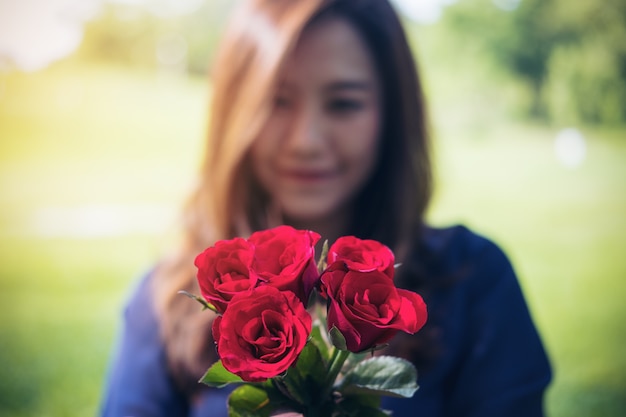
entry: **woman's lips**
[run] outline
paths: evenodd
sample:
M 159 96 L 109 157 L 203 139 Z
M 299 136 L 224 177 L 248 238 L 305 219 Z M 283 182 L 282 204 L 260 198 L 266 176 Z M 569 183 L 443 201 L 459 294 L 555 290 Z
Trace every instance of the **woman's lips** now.
M 288 180 L 300 183 L 307 184 L 313 184 L 323 182 L 331 179 L 337 175 L 336 171 L 332 170 L 316 169 L 286 169 L 280 171 L 280 176 Z

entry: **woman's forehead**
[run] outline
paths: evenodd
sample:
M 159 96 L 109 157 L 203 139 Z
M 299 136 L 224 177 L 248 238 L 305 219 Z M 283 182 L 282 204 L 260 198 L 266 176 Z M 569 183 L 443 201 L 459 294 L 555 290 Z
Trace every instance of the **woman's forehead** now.
M 292 53 L 288 55 L 281 70 L 281 84 L 285 86 L 302 83 L 313 83 L 317 82 L 338 84 L 363 83 L 378 83 L 374 62 L 367 45 L 358 32 L 350 23 L 343 19 L 334 17 L 330 17 L 317 22 L 304 30 Z

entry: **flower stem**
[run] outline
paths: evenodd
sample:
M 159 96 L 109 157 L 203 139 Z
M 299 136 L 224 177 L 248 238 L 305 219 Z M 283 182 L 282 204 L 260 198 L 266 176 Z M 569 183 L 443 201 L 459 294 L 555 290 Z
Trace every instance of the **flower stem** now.
M 335 382 L 335 381 L 350 353 L 349 351 L 345 351 L 335 348 L 334 347 L 332 356 L 329 365 L 324 394 L 323 401 L 326 401 L 332 392 Z
M 319 417 L 321 416 L 319 408 L 313 407 L 309 409 L 305 416 L 306 417 Z

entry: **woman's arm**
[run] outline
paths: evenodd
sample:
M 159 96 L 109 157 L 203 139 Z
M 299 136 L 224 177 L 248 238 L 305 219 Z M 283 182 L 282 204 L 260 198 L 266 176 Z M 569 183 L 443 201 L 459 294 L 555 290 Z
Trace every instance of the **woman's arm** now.
M 146 276 L 141 282 L 129 301 L 125 311 L 123 329 L 109 373 L 101 410 L 101 417 L 123 417 L 130 416 L 153 417 L 168 417 L 187 416 L 189 408 L 185 396 L 177 390 L 167 371 L 165 351 L 159 337 L 158 323 L 152 302 L 149 288 L 150 276 Z
M 464 338 L 466 350 L 454 375 L 454 382 L 449 393 L 449 407 L 446 415 L 474 417 L 484 416 L 543 417 L 543 396 L 551 378 L 550 366 L 539 336 L 533 323 L 516 276 L 510 263 L 502 251 L 490 242 L 480 256 L 478 274 L 468 288 L 468 313 Z
M 394 347 L 397 351 L 416 349 L 419 389 L 412 399 L 383 399 L 383 407 L 393 410 L 397 417 L 416 415 L 424 417 L 543 417 L 543 396 L 551 378 L 551 370 L 540 339 L 532 320 L 515 273 L 507 257 L 495 244 L 463 227 L 458 226 L 447 229 L 433 229 L 426 242 L 426 251 L 418 254 L 422 259 L 424 270 L 433 279 L 432 288 L 425 299 L 429 309 L 429 318 L 424 330 L 428 336 L 403 336 Z

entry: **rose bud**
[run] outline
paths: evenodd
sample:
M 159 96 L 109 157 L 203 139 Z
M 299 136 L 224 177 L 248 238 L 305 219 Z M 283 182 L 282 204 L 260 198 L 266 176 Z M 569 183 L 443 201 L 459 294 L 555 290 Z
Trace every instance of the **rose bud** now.
M 254 257 L 254 247 L 244 239 L 240 238 L 230 240 L 219 241 L 213 246 L 208 248 L 196 257 L 194 264 L 198 268 L 197 277 L 201 293 L 205 300 L 215 306 L 219 313 L 224 313 L 230 300 L 237 294 L 255 287 L 259 278 L 252 268 Z
M 414 334 L 425 324 L 427 317 L 426 306 L 421 296 L 411 291 L 396 288 L 392 280 L 385 274 L 377 270 L 362 272 L 350 270 L 340 262 L 336 262 L 321 275 L 321 290 L 323 295 L 328 298 L 328 330 L 334 326 L 343 334 L 348 350 L 352 352 L 362 352 L 386 343 L 399 331 Z
M 377 270 L 384 273 L 388 276 L 393 279 L 394 275 L 394 255 L 390 248 L 375 240 L 363 240 L 350 235 L 337 239 L 329 249 L 327 259 L 328 265 L 332 265 L 334 262 L 341 261 L 345 263 L 348 269 L 353 271 L 366 272 Z
M 319 276 L 315 261 L 315 245 L 320 238 L 320 234 L 310 231 L 297 230 L 289 226 L 280 226 L 275 228 L 256 232 L 247 240 L 255 246 L 255 255 L 254 268 L 260 278 L 268 284 L 281 290 L 293 291 L 304 303 L 308 302 L 309 295 L 318 282 Z

